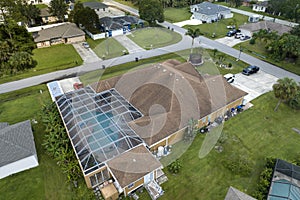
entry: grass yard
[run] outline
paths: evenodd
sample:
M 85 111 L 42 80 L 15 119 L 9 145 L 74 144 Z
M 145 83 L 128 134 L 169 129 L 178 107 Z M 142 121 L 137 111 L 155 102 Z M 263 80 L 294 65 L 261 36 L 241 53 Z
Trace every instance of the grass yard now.
M 241 45 L 243 49 L 244 52 L 249 54 L 249 55 L 253 56 L 270 63 L 286 70 L 294 73 L 298 75 L 300 75 L 300 58 L 299 58 L 293 63 L 286 61 L 275 61 L 271 58 L 270 58 L 268 53 L 265 49 L 265 44 L 264 42 L 257 39 L 254 45 L 249 44 L 249 42 L 247 42 L 241 43 Z M 240 47 L 240 45 L 238 45 L 234 46 L 235 49 L 239 49 Z
M 182 39 L 181 35 L 175 32 L 165 28 L 156 28 L 151 27 L 147 28 L 139 29 L 137 30 L 132 32 L 132 34 L 127 36 L 129 38 L 136 43 L 136 44 L 145 49 L 149 49 L 162 47 L 177 43 Z
M 35 6 L 40 9 L 46 8 L 49 7 L 45 4 L 36 4 Z
M 36 119 L 39 123 L 33 125 L 33 130 L 39 162 L 39 166 L 35 168 L 15 174 L 0 180 L 0 191 L 1 195 L 0 199 L 20 200 L 27 199 L 35 200 L 46 199 L 69 200 L 78 199 L 82 199 L 85 194 L 91 193 L 87 189 L 83 180 L 80 180 L 78 191 L 74 191 L 67 182 L 67 177 L 61 170 L 53 159 L 47 155 L 42 145 L 44 132 L 44 126 L 40 120 L 41 108 L 44 103 L 51 101 L 46 85 L 40 85 L 0 95 L 0 122 L 8 122 L 12 124 L 29 119 Z M 40 95 L 40 90 L 45 91 Z
M 207 200 L 224 199 L 229 186 L 235 187 L 251 195 L 254 191 L 257 184 L 260 172 L 261 172 L 265 157 L 271 156 L 291 161 L 299 157 L 299 152 L 300 136 L 290 128 L 296 127 L 300 127 L 300 112 L 294 111 L 287 106 L 282 104 L 277 112 L 273 111 L 277 101 L 271 92 L 253 101 L 254 107 L 227 121 L 224 126 L 222 133 L 223 143 L 217 144 L 223 146 L 223 152 L 220 153 L 213 149 L 206 157 L 200 160 L 198 156 L 201 145 L 204 140 L 205 135 L 198 135 L 190 147 L 180 158 L 182 164 L 182 168 L 180 173 L 176 175 L 170 174 L 165 167 L 169 181 L 163 184 L 163 188 L 165 192 L 161 199 L 200 199 Z M 225 162 L 232 162 L 237 155 L 246 156 L 253 164 L 253 168 L 249 176 L 243 176 L 231 171 L 222 164 Z M 172 146 L 176 151 L 176 145 Z M 178 142 L 178 146 L 182 145 Z
M 35 49 L 33 52 L 33 59 L 37 61 L 37 66 L 34 68 L 16 75 L 11 76 L 7 76 L 1 77 L 0 82 L 0 84 L 7 82 L 18 80 L 38 75 L 48 73 L 59 70 L 70 68 L 81 65 L 83 62 L 81 58 L 72 45 L 69 45 L 62 44 L 58 45 L 55 45 L 50 47 Z
M 131 1 L 125 0 L 114 0 L 117 2 L 122 4 L 133 8 L 138 9 L 138 6 L 134 5 Z
M 219 38 L 225 37 L 227 32 L 230 30 L 226 28 L 229 25 L 236 25 L 237 27 L 244 24 L 244 23 L 248 21 L 248 17 L 240 14 L 234 13 L 234 14 L 233 18 L 225 19 L 220 20 L 219 22 L 211 23 L 207 23 L 199 25 L 187 25 L 182 28 L 184 28 L 188 29 L 189 28 L 194 29 L 199 28 L 201 33 L 206 37 L 211 38 L 212 38 L 213 33 L 215 33 L 215 35 L 214 39 Z
M 165 20 L 172 23 L 177 22 L 186 21 L 184 20 L 189 20 L 192 15 L 192 13 L 190 13 L 190 11 L 189 7 L 185 7 L 183 8 L 168 8 L 164 9 L 164 12 Z
M 127 50 L 126 51 L 128 50 L 124 47 L 117 41 L 113 38 L 109 38 L 96 40 L 91 40 L 93 39 L 88 38 L 87 42 L 88 42 L 93 51 L 96 53 L 99 58 L 104 59 L 108 59 L 118 57 L 123 55 L 123 50 Z

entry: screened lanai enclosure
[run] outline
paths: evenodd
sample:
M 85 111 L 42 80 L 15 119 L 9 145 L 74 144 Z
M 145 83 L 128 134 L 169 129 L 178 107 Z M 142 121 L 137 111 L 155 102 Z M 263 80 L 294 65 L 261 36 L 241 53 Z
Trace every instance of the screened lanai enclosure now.
M 299 200 L 300 198 L 300 167 L 279 159 L 277 159 L 273 174 L 273 176 L 270 189 L 269 191 L 268 200 Z
M 84 174 L 87 175 L 104 166 L 104 162 L 124 152 L 129 150 L 143 142 L 139 136 L 128 126 L 128 122 L 129 122 L 143 116 L 142 114 L 114 89 L 107 90 L 97 94 L 89 85 L 87 87 L 64 94 L 56 99 L 56 103 L 74 148 Z

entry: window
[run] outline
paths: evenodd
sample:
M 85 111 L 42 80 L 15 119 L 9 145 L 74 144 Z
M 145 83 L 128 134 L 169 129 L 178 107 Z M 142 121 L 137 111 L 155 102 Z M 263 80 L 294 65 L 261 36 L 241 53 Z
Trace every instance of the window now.
M 134 185 L 134 183 L 132 183 L 128 185 L 128 189 L 132 188 Z

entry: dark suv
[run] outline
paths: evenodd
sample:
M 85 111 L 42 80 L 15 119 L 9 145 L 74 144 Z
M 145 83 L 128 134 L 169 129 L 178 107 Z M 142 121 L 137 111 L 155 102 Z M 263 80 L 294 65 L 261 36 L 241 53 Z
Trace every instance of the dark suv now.
M 243 69 L 242 74 L 247 75 L 254 74 L 252 73 L 257 73 L 259 71 L 259 67 L 255 66 L 248 66 L 247 68 Z

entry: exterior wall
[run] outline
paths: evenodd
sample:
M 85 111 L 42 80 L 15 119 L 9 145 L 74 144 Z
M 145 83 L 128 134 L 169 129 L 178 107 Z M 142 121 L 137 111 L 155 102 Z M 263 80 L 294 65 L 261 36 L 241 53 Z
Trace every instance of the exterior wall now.
M 131 191 L 132 191 L 136 189 L 144 184 L 144 177 L 138 180 L 133 183 L 134 185 L 131 187 L 129 189 L 127 185 L 124 189 L 124 193 L 126 197 Z
M 257 5 L 253 5 L 253 11 L 261 12 L 265 12 L 266 11 L 266 7 L 264 6 Z
M 0 168 L 0 179 L 4 178 L 8 176 L 25 170 L 35 167 L 39 165 L 38 160 L 36 156 L 37 155 L 33 155 L 28 157 L 17 161 L 6 165 L 1 167 Z
M 217 21 L 219 19 L 225 18 L 223 19 L 231 18 L 233 17 L 233 13 L 230 12 L 232 11 L 224 11 L 222 12 L 221 12 L 217 14 L 217 13 L 213 15 L 208 15 L 202 14 L 198 12 L 194 12 L 192 18 L 195 19 L 203 21 L 207 21 L 205 22 L 210 23 L 213 21 Z
M 107 167 L 105 166 L 93 172 L 92 173 L 85 176 L 84 177 L 86 184 L 88 188 L 92 188 L 91 181 L 90 182 L 90 177 L 102 171 L 107 169 Z M 109 172 L 110 177 L 112 177 L 110 173 Z
M 47 17 L 42 17 L 43 24 L 44 23 L 53 23 L 59 20 L 58 19 L 58 18 L 54 16 L 49 16 Z
M 253 34 L 254 33 L 248 30 L 244 29 L 240 28 L 242 29 L 240 29 L 242 34 L 249 36 L 252 36 Z
M 167 142 L 167 138 L 164 138 L 164 139 L 160 141 L 152 146 L 150 146 L 150 151 L 152 151 L 157 150 L 159 146 L 166 146 Z
M 50 45 L 50 41 L 45 41 L 43 42 L 38 42 L 37 44 L 37 48 L 40 48 L 52 46 Z
M 186 132 L 186 128 L 182 129 L 176 132 L 167 139 L 168 141 L 168 145 L 172 145 L 180 141 L 183 137 L 185 132 Z
M 76 37 L 68 38 L 67 37 L 67 42 L 65 43 L 69 43 L 67 44 L 72 43 L 81 42 L 85 41 L 85 35 Z

